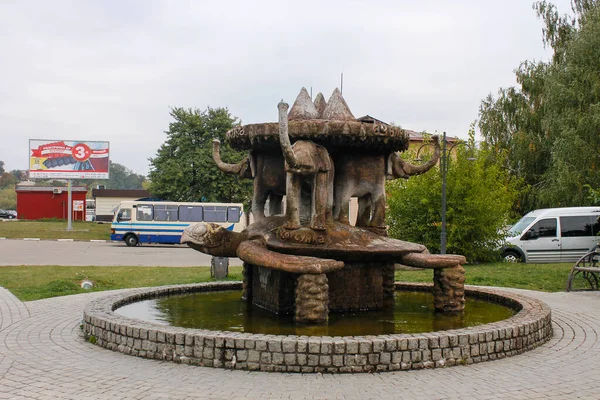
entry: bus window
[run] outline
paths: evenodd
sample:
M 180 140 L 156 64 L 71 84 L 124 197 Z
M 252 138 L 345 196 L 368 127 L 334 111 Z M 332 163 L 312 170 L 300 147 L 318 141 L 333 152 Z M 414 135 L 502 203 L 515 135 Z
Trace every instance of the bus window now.
M 137 213 L 136 215 L 137 221 L 152 221 L 153 219 L 153 209 L 152 205 L 138 205 L 137 208 Z
M 202 206 L 179 206 L 179 221 L 192 222 L 201 222 L 203 214 Z
M 227 222 L 227 206 L 204 206 L 204 222 Z
M 130 221 L 132 213 L 131 214 L 131 209 L 127 208 L 125 208 L 120 210 L 117 217 L 117 221 Z
M 227 212 L 227 221 L 236 223 L 240 221 L 240 207 L 233 207 L 229 206 Z
M 156 204 L 154 207 L 154 221 L 178 221 L 178 205 L 169 205 Z

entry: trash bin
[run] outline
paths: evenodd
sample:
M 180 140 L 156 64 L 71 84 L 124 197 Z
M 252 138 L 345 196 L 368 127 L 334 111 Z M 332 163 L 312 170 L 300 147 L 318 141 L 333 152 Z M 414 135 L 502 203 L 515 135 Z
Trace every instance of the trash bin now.
M 229 259 L 226 257 L 211 257 L 211 277 L 218 279 L 223 279 L 228 276 L 228 271 Z

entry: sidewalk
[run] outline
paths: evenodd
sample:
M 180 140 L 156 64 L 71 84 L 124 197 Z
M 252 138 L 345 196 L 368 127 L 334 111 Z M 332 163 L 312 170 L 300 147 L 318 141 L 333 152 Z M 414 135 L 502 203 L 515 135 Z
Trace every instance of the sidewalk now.
M 547 293 L 513 290 L 545 301 L 552 308 L 555 336 L 549 343 L 528 353 L 491 362 L 432 370 L 389 372 L 378 374 L 342 374 L 338 375 L 265 373 L 227 370 L 189 366 L 132 357 L 100 348 L 83 341 L 79 329 L 83 308 L 88 301 L 106 294 L 99 292 L 21 303 L 9 292 L 0 287 L 0 399 L 267 399 L 549 399 L 600 398 L 597 363 L 600 358 L 600 292 L 576 293 Z

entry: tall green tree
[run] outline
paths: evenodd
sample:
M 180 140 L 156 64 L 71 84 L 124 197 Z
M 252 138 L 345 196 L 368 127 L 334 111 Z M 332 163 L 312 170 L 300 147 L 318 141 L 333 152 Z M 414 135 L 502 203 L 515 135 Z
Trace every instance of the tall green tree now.
M 0 160 L 0 175 L 4 173 L 5 171 L 4 165 L 5 165 L 4 161 Z
M 518 181 L 509 177 L 507 172 L 497 160 L 498 156 L 489 148 L 475 149 L 471 146 L 456 146 L 449 157 L 446 179 L 447 185 L 447 253 L 465 255 L 470 262 L 493 260 L 499 256 L 497 250 L 503 239 L 502 228 L 514 217 L 513 205 L 516 199 Z M 387 186 L 388 202 L 387 220 L 390 236 L 395 238 L 424 244 L 433 253 L 440 252 L 441 224 L 441 200 L 442 177 L 439 166 L 422 175 L 414 176 L 407 180 L 400 179 L 389 182 Z
M 561 55 L 561 62 L 553 64 L 549 69 L 543 97 L 544 118 L 541 126 L 552 140 L 551 165 L 545 176 L 547 184 L 542 187 L 541 196 L 548 204 L 563 205 L 589 205 L 589 186 L 600 189 L 600 6 L 587 11 L 579 21 L 577 30 L 571 33 L 568 41 Z
M 154 196 L 175 201 L 241 202 L 248 204 L 251 197 L 252 186 L 250 180 L 240 180 L 235 176 L 225 174 L 218 170 L 212 159 L 212 139 L 217 138 L 224 142 L 226 132 L 239 123 L 237 118 L 233 117 L 226 108 L 209 108 L 203 111 L 196 109 L 173 108 L 170 113 L 174 121 L 170 123 L 166 141 L 161 145 L 155 157 L 150 159 L 151 165 L 149 190 Z M 237 162 L 246 156 L 246 152 L 237 152 L 223 145 L 222 156 L 226 162 Z
M 496 98 L 490 95 L 481 102 L 479 128 L 486 141 L 499 156 L 512 177 L 521 178 L 525 184 L 525 189 L 520 194 L 517 209 L 522 213 L 535 208 L 587 204 L 585 184 L 597 184 L 590 174 L 577 172 L 593 170 L 597 164 L 591 154 L 598 141 L 590 140 L 589 132 L 594 129 L 589 119 L 593 119 L 596 85 L 594 78 L 598 78 L 598 54 L 600 50 L 594 36 L 597 23 L 598 0 L 572 0 L 572 15 L 560 15 L 554 5 L 547 1 L 538 1 L 534 5 L 537 15 L 544 21 L 543 38 L 544 45 L 551 47 L 554 53 L 550 62 L 523 62 L 516 71 L 517 87 L 501 88 Z M 581 120 L 586 127 L 588 134 L 580 126 Z M 590 146 L 585 149 L 586 141 Z

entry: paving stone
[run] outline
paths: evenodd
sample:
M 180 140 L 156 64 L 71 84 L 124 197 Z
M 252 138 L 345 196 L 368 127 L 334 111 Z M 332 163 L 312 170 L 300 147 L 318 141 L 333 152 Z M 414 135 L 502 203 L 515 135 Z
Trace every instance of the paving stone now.
M 451 357 L 460 354 L 466 366 L 443 368 L 457 363 L 456 359 L 443 360 L 443 346 L 432 348 L 430 360 L 421 353 L 422 361 L 411 362 L 408 340 L 396 342 L 396 351 L 390 348 L 392 360 L 382 359 L 390 365 L 368 366 L 370 354 L 379 354 L 381 363 L 383 353 L 359 354 L 359 343 L 343 339 L 344 347 L 356 347 L 353 365 L 340 366 L 341 357 L 351 357 L 338 353 L 339 339 L 333 339 L 331 356 L 313 354 L 332 367 L 317 369 L 307 363 L 308 341 L 298 358 L 287 358 L 284 339 L 280 342 L 284 355 L 283 364 L 270 367 L 272 371 L 306 372 L 297 373 L 261 372 L 260 355 L 253 340 L 235 339 L 237 359 L 236 366 L 213 358 L 199 361 L 194 353 L 181 358 L 181 364 L 157 360 L 129 356 L 95 346 L 84 340 L 79 326 L 85 305 L 91 300 L 105 295 L 97 292 L 22 303 L 4 289 L 0 287 L 0 398 L 15 399 L 191 399 L 201 397 L 208 399 L 307 399 L 454 399 L 598 399 L 597 355 L 600 351 L 600 292 L 546 293 L 506 289 L 511 292 L 527 295 L 546 302 L 552 309 L 554 336 L 549 342 L 526 353 L 505 357 L 501 352 L 517 343 L 518 330 L 502 329 L 486 343 L 483 356 L 488 358 L 497 357 L 493 362 L 472 364 L 475 358 L 481 358 L 479 343 L 471 343 L 473 332 L 458 333 L 458 345 L 448 350 Z M 215 339 L 202 342 L 186 341 L 184 352 L 199 350 L 201 358 L 206 350 L 228 356 L 227 350 L 214 349 Z M 528 347 L 541 327 L 530 326 L 522 329 L 521 344 Z M 151 341 L 152 331 L 139 329 L 143 351 L 149 351 L 152 343 L 157 351 L 156 343 Z M 162 342 L 162 349 L 173 351 L 182 340 L 176 336 L 171 346 Z M 197 366 L 201 363 L 206 365 L 223 364 L 234 369 L 226 370 Z M 374 374 L 339 374 L 335 372 L 372 371 Z M 423 369 L 409 372 L 402 371 L 416 366 Z M 256 354 L 256 361 L 249 361 L 250 353 Z M 408 357 L 406 363 L 402 359 L 403 351 Z

